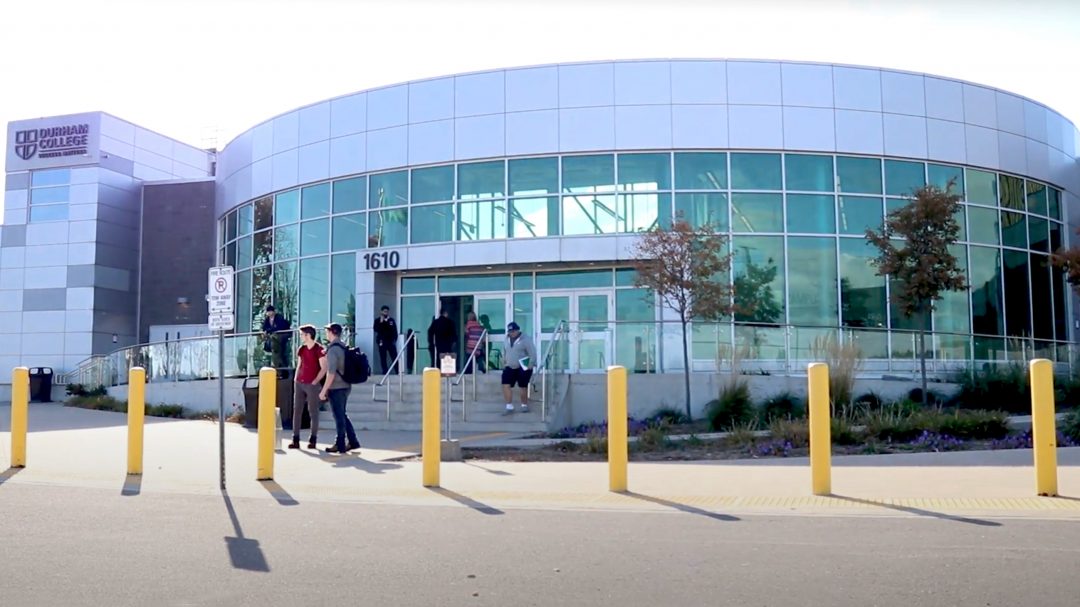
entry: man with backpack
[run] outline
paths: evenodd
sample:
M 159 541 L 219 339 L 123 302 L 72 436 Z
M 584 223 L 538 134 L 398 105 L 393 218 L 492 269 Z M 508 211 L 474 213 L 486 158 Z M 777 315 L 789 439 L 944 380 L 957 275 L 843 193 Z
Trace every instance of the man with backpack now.
M 327 349 L 324 356 L 320 359 L 322 368 L 326 375 L 319 397 L 321 401 L 329 401 L 336 428 L 336 439 L 334 445 L 326 448 L 325 452 L 343 454 L 360 448 L 360 443 L 346 411 L 346 406 L 352 383 L 359 383 L 368 379 L 363 373 L 363 367 L 366 360 L 358 350 L 348 348 L 341 342 L 342 326 L 336 322 L 326 326 Z

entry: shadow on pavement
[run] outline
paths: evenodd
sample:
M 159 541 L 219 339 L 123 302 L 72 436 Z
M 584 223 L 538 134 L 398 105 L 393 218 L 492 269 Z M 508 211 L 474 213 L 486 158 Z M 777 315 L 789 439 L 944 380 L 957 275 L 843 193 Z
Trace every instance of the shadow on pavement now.
M 472 509 L 483 514 L 490 515 L 504 515 L 504 511 L 482 503 L 468 497 L 447 489 L 439 487 L 428 487 L 429 490 L 442 496 L 446 497 Z
M 122 496 L 138 496 L 141 492 L 141 487 L 142 475 L 127 474 L 123 485 L 121 493 Z
M 330 454 L 326 454 L 321 451 L 317 453 L 305 449 L 299 451 L 306 455 L 332 464 L 336 468 L 354 468 L 372 474 L 382 474 L 388 471 L 402 468 L 402 464 L 378 462 L 363 459 L 359 455 L 351 453 L 343 455 Z
M 0 473 L 0 485 L 2 485 L 25 468 L 21 468 L 11 467 L 6 470 L 2 473 Z
M 664 506 L 687 513 L 705 517 L 720 521 L 731 522 L 740 521 L 740 518 L 730 515 L 713 512 L 692 506 L 664 499 L 632 492 L 627 492 L 622 495 L 636 499 Z
M 263 480 L 258 483 L 282 506 L 295 506 L 300 503 L 294 498 L 282 487 L 276 482 L 272 480 Z
M 847 496 L 833 494 L 828 497 L 859 504 L 874 506 L 925 517 L 988 527 L 1001 527 L 1002 523 L 981 519 L 971 518 L 947 514 L 916 508 L 885 503 L 878 501 L 864 499 Z
M 228 494 L 223 490 L 222 494 L 236 537 L 224 537 L 232 566 L 236 569 L 260 572 L 269 572 L 270 568 L 257 540 L 244 537 L 237 515 Z
M 490 469 L 468 461 L 464 461 L 465 465 L 480 469 L 494 475 L 499 476 L 513 476 L 513 474 L 506 471 Z

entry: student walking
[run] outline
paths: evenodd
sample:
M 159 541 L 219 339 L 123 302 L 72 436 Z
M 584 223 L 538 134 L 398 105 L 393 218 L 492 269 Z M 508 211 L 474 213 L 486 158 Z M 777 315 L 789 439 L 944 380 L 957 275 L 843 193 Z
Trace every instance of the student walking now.
M 486 342 L 486 336 L 483 341 L 486 343 L 481 344 L 481 337 L 484 335 L 485 327 L 478 321 L 475 312 L 468 312 L 467 321 L 464 329 L 465 343 L 466 348 L 464 354 L 467 360 L 475 352 L 475 363 L 481 373 L 486 373 L 486 357 L 487 353 Z M 472 364 L 467 364 L 463 372 L 467 374 L 473 372 Z
M 336 439 L 334 445 L 326 448 L 325 452 L 342 454 L 360 448 L 360 443 L 346 411 L 346 406 L 351 387 L 344 379 L 346 347 L 340 340 L 343 326 L 334 322 L 326 327 L 326 337 L 328 344 L 324 355 L 321 359 L 325 376 L 324 383 L 319 395 L 320 400 L 329 401 L 336 428 Z
M 327 373 L 321 361 L 325 354 L 325 350 L 316 340 L 317 331 L 313 325 L 304 325 L 299 328 L 302 344 L 297 351 L 297 367 L 294 381 L 293 414 L 292 419 L 293 437 L 288 449 L 299 449 L 302 426 L 302 416 L 306 405 L 310 418 L 310 436 L 308 448 L 315 449 L 319 425 L 319 405 L 320 383 Z
M 501 380 L 505 403 L 505 414 L 514 414 L 514 409 L 512 397 L 512 390 L 514 386 L 520 387 L 520 412 L 529 412 L 528 401 L 528 388 L 533 372 L 536 356 L 534 344 L 529 336 L 522 334 L 520 327 L 516 322 L 512 322 L 507 325 L 507 335 L 505 361 Z
M 379 354 L 381 373 L 386 374 L 390 369 L 389 365 L 393 365 L 398 355 L 397 345 L 398 331 L 395 319 L 390 316 L 390 308 L 385 305 L 381 307 L 380 316 L 375 319 L 373 330 Z
M 433 366 L 440 367 L 442 355 L 449 354 L 454 352 L 457 344 L 457 329 L 452 321 L 449 317 L 449 311 L 442 308 L 440 316 L 434 319 L 428 330 L 429 340 L 434 344 L 434 355 Z

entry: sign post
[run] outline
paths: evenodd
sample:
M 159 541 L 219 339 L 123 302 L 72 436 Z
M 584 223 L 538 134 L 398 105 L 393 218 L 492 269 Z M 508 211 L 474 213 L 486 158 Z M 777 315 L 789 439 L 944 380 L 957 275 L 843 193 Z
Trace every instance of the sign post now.
M 208 276 L 208 294 L 209 314 L 208 323 L 210 330 L 218 332 L 218 371 L 219 393 L 219 463 L 220 489 L 225 491 L 225 451 L 224 428 L 225 419 L 224 358 L 224 336 L 226 331 L 234 330 L 234 294 L 233 287 L 234 269 L 230 266 L 209 267 Z
M 440 358 L 440 371 L 445 383 L 445 437 L 444 441 L 452 441 L 451 430 L 451 417 L 450 404 L 451 400 L 450 395 L 452 389 L 450 379 L 456 375 L 456 355 L 451 353 L 443 353 Z

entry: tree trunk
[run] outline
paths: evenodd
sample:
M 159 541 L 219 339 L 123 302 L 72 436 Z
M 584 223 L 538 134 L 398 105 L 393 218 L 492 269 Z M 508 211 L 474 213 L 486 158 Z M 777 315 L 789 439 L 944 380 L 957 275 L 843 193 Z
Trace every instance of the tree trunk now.
M 920 318 L 919 335 L 919 350 L 922 392 L 922 404 L 925 408 L 928 402 L 927 387 L 927 383 L 925 341 L 925 311 L 923 311 Z
M 691 397 L 690 374 L 691 373 L 688 348 L 687 329 L 687 321 L 681 318 L 682 330 L 682 343 L 684 366 L 685 409 L 686 408 L 687 421 L 692 421 Z

